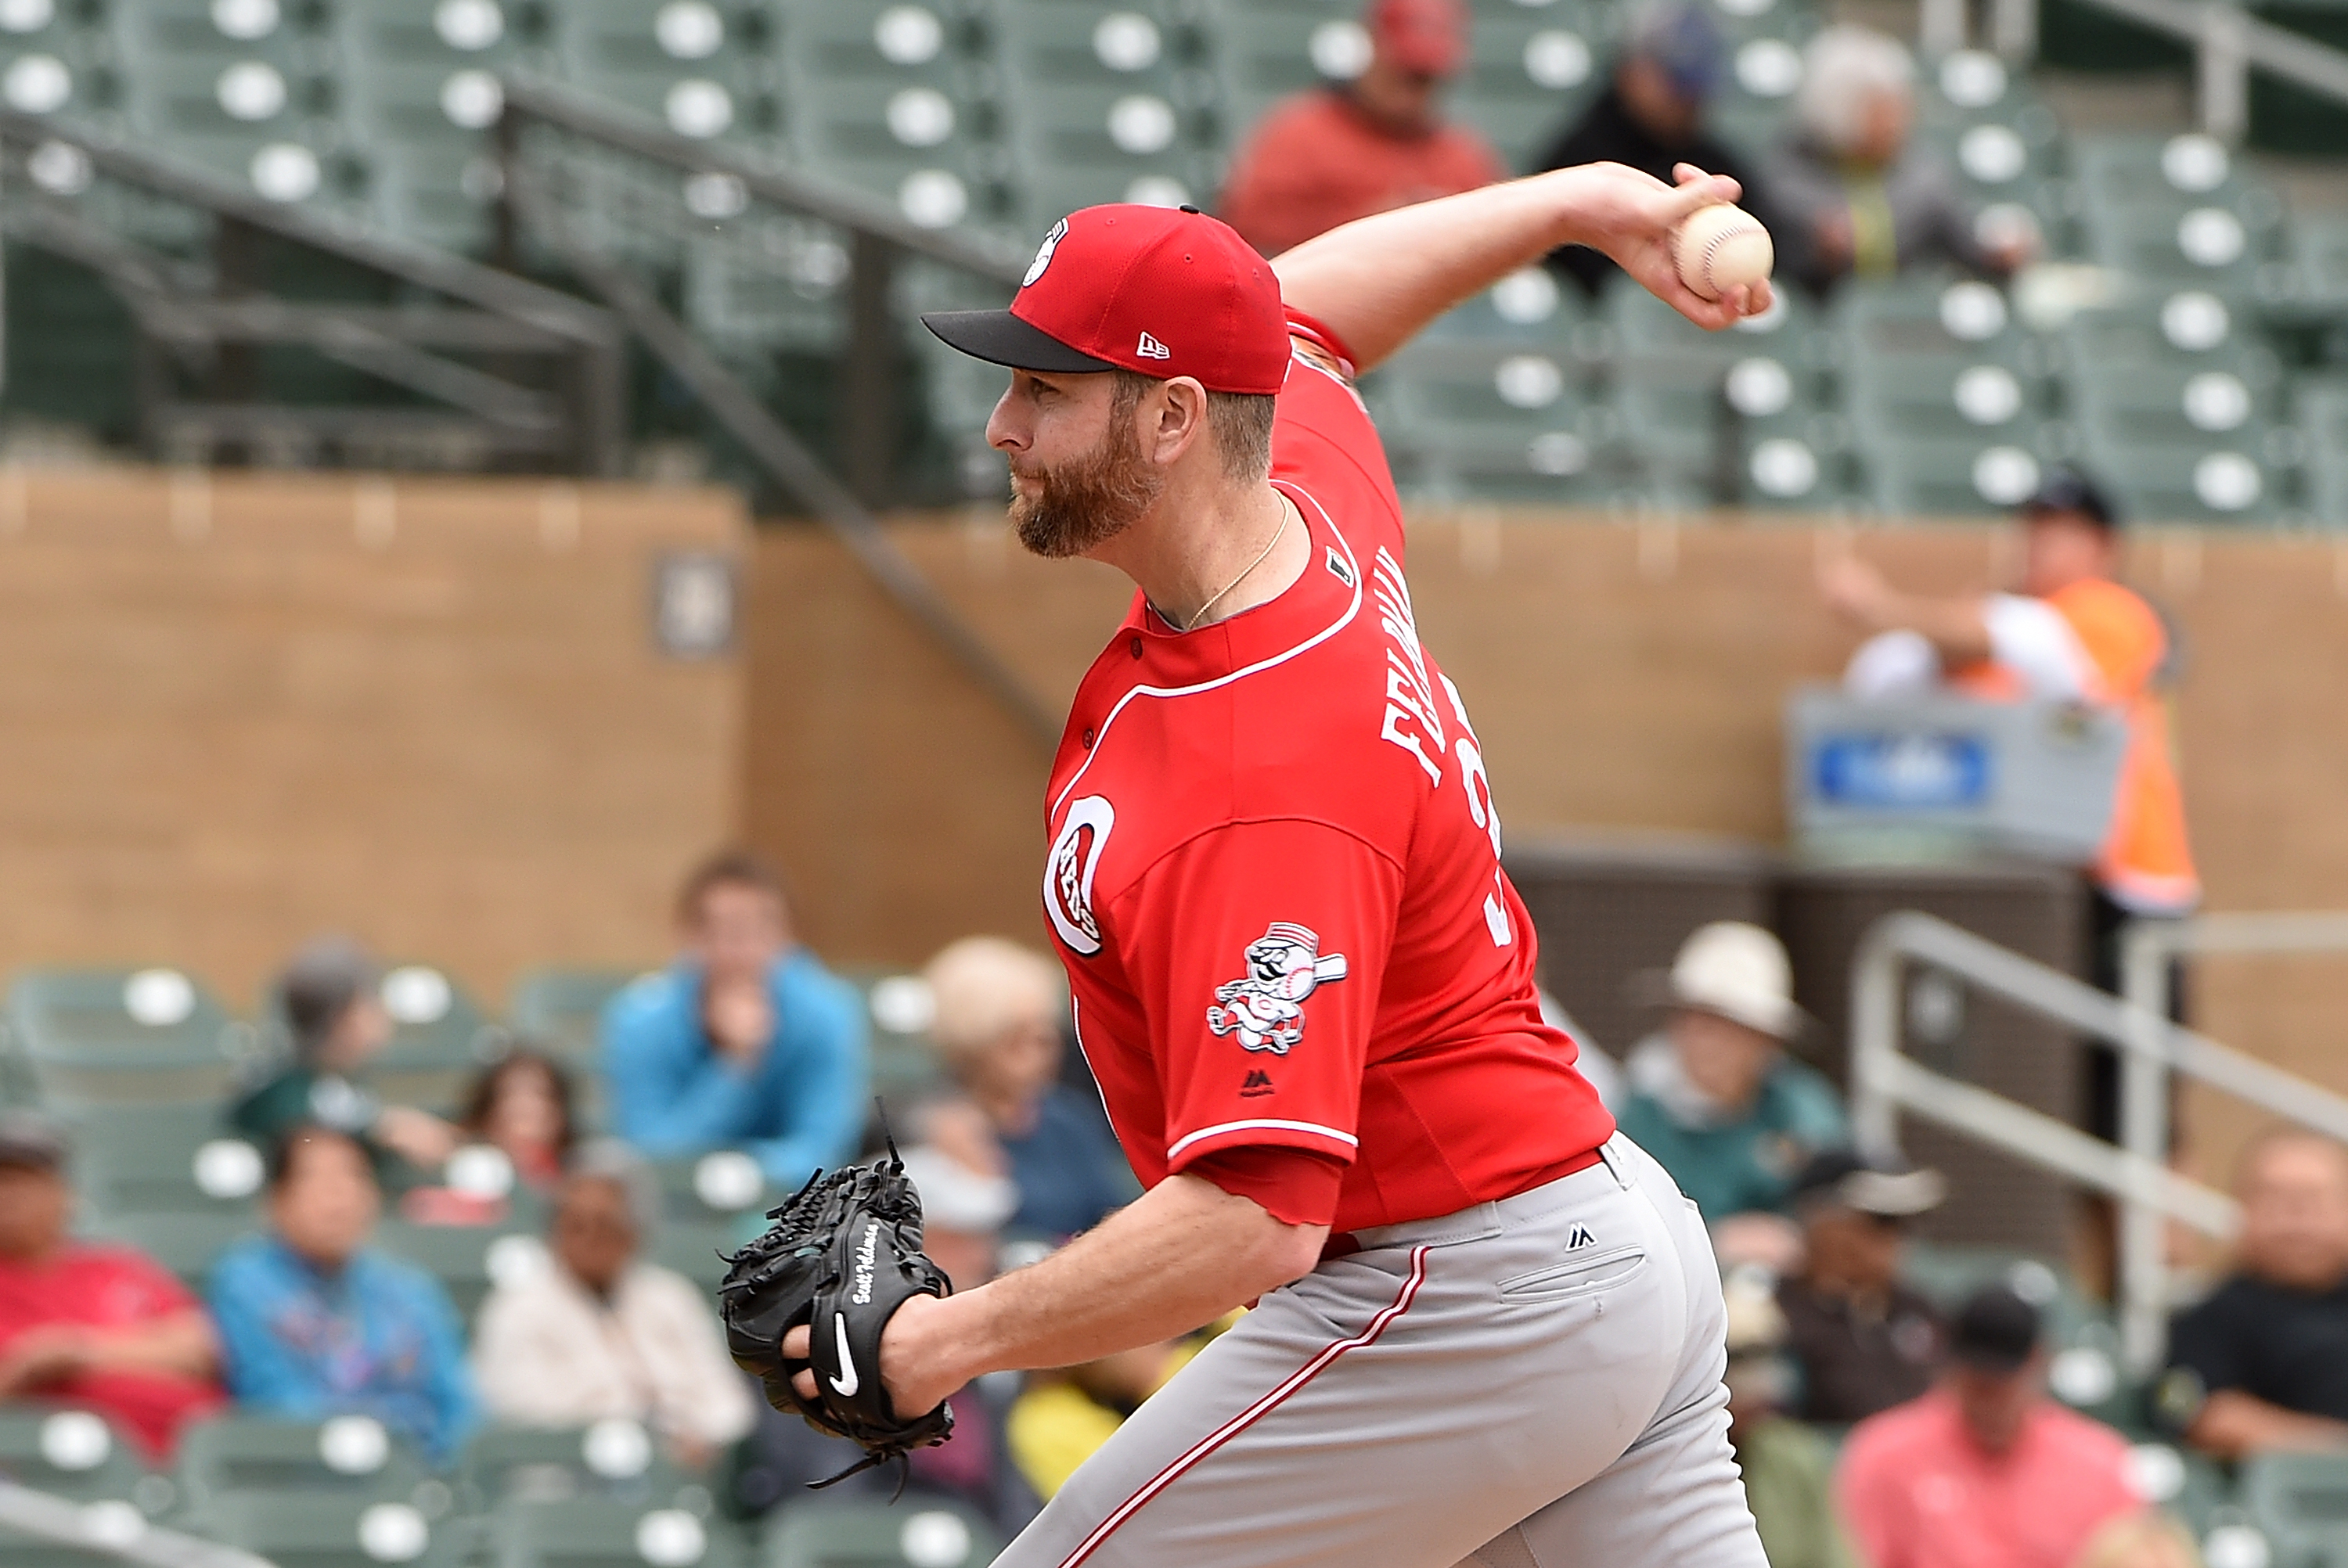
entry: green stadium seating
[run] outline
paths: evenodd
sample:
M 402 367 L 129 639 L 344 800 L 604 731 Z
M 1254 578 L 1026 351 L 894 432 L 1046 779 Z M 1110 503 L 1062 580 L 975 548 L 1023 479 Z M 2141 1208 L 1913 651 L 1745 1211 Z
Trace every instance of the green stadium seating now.
M 2348 381 L 2310 377 L 2294 389 L 2296 425 L 2307 459 L 2308 503 L 2317 520 L 2332 525 L 2348 524 Z
M 652 1260 L 685 1276 L 705 1291 L 713 1293 L 724 1278 L 727 1266 L 726 1255 L 765 1227 L 757 1210 L 748 1210 L 732 1220 L 700 1223 L 668 1222 L 658 1230 L 647 1249 Z M 770 1196 L 769 1203 L 779 1203 L 787 1194 Z
M 1429 340 L 1447 339 L 1571 345 L 1589 317 L 1587 297 L 1578 284 L 1560 282 L 1544 268 L 1528 267 L 1437 318 L 1423 334 Z
M 1236 148 L 1269 109 L 1284 97 L 1335 77 L 1351 77 L 1366 60 L 1366 41 L 1356 20 L 1360 7 L 1347 0 L 1204 0 L 1201 12 L 1209 41 L 1210 63 L 1217 79 L 1223 143 Z
M 1023 230 L 1039 233 L 1065 212 L 1100 202 L 1139 201 L 1159 206 L 1201 202 L 1214 176 L 1176 105 L 1161 96 L 1111 80 L 1063 84 L 1038 79 L 1021 83 L 1005 106 L 1012 140 L 1025 186 L 1019 208 Z
M 2083 456 L 2092 471 L 2107 479 L 2129 516 L 2178 522 L 2238 523 L 2275 520 L 2288 507 L 2289 477 L 2259 443 L 2212 440 L 2197 447 L 2099 441 L 2090 436 Z
M 516 1227 L 419 1225 L 394 1221 L 379 1225 L 372 1245 L 431 1273 L 446 1289 L 463 1324 L 471 1325 L 481 1302 L 499 1278 L 545 1266 L 543 1245 L 535 1232 Z
M 390 1041 L 368 1064 L 369 1082 L 386 1102 L 414 1104 L 432 1108 L 454 1108 L 480 1070 L 501 1055 L 509 1044 L 505 1030 L 489 1022 L 475 1003 L 451 978 L 429 965 L 396 966 L 385 975 L 381 995 L 396 1028 Z
M 601 1015 L 605 1004 L 636 976 L 629 970 L 549 968 L 530 971 L 518 981 L 509 1004 L 508 1022 L 518 1040 L 548 1052 L 564 1064 L 572 1073 L 573 1114 L 585 1125 L 601 1126 L 606 1114 L 601 1061 Z
M 7 992 L 6 1018 L 12 1051 L 44 1100 L 60 1107 L 102 1102 L 217 1101 L 225 1093 L 238 1066 L 255 1048 L 252 1031 L 233 1022 L 212 994 L 176 969 L 32 969 L 20 972 Z
M 467 1532 L 409 1501 L 392 1499 L 377 1501 L 307 1491 L 242 1491 L 216 1498 L 192 1523 L 201 1533 L 260 1554 L 278 1568 L 382 1568 L 386 1563 L 407 1564 L 412 1568 L 449 1568 L 462 1561 Z
M 969 1512 L 927 1501 L 893 1507 L 816 1501 L 778 1511 L 767 1522 L 764 1543 L 765 1568 L 973 1568 L 992 1561 L 1004 1545 L 1000 1536 L 983 1521 Z
M 1843 375 L 1844 406 L 1855 427 L 1866 435 L 1958 440 L 1977 439 L 2029 445 L 2030 435 L 2047 414 L 2045 390 L 2036 378 L 2020 375 L 2003 364 L 1965 354 L 1925 354 L 1899 355 L 1861 353 L 1851 355 Z
M 198 1102 L 183 1104 L 90 1106 L 73 1115 L 74 1173 L 77 1193 L 90 1211 L 103 1214 L 192 1213 L 245 1217 L 253 1204 L 263 1175 L 263 1153 L 249 1143 L 224 1131 L 219 1105 Z
M 770 140 L 774 127 L 770 99 L 772 88 L 763 51 L 744 46 L 739 15 L 732 18 L 709 0 L 668 0 L 657 5 L 644 0 L 567 0 L 552 9 L 554 45 L 562 74 L 576 87 L 655 117 L 675 133 L 695 138 L 756 144 Z
M 0 1472 L 15 1483 L 77 1501 L 150 1500 L 154 1494 L 150 1477 L 135 1444 L 98 1412 L 9 1400 L 0 1404 Z M 19 1561 L 15 1551 L 0 1543 L 0 1560 Z
M 798 90 L 811 80 L 858 83 L 867 91 L 886 92 L 910 86 L 930 86 L 955 98 L 970 101 L 982 87 L 971 47 L 971 31 L 963 9 L 950 0 L 769 0 L 769 24 L 779 37 L 787 100 L 797 113 Z
M 2026 446 L 1970 438 L 1877 436 L 1865 444 L 1864 456 L 1877 508 L 1887 515 L 1932 517 L 2003 516 L 2034 487 L 2044 467 L 2043 456 Z
M 180 1436 L 175 1466 L 187 1507 L 210 1526 L 218 1526 L 242 1500 L 301 1494 L 312 1501 L 341 1506 L 410 1499 L 427 1475 L 421 1460 L 400 1440 L 370 1417 L 347 1416 L 314 1424 L 230 1413 L 190 1426 Z M 232 1525 L 221 1538 L 263 1550 L 259 1542 L 240 1539 Z
M 1469 63 L 1447 92 L 1448 113 L 1484 135 L 1510 170 L 1524 170 L 1604 87 L 1606 9 L 1569 0 L 1554 0 L 1540 8 L 1488 8 L 1474 18 Z
M 583 1429 L 491 1428 L 469 1443 L 459 1468 L 467 1503 L 481 1512 L 495 1513 L 512 1504 L 529 1501 L 560 1501 L 582 1497 L 605 1498 L 639 1508 L 673 1506 L 694 1485 L 669 1462 L 658 1440 L 635 1422 L 612 1419 Z
M 516 1501 L 499 1510 L 490 1523 L 491 1561 L 497 1568 L 735 1568 L 746 1556 L 739 1536 L 724 1522 L 679 1507 L 646 1508 L 610 1498 L 583 1497 L 560 1501 Z
M 2243 1507 L 2276 1549 L 2277 1568 L 2340 1568 L 2348 1563 L 2348 1459 L 2338 1454 L 2268 1452 L 2250 1457 L 2241 1466 L 2240 1495 Z
M 517 22 L 494 0 L 373 0 L 369 5 L 337 8 L 335 32 L 345 121 L 355 142 L 366 149 L 370 205 L 377 221 L 403 236 L 461 251 L 479 251 L 487 241 L 496 173 L 483 138 L 501 103 L 496 75 L 526 59 Z
M 122 0 L 113 9 L 113 33 L 124 85 L 124 105 L 132 131 L 180 158 L 281 200 L 334 201 L 344 193 L 335 160 L 337 138 L 327 117 L 332 92 L 281 8 L 252 0 L 229 0 L 216 7 L 207 0 Z
M 93 1216 L 87 1228 L 92 1238 L 123 1244 L 140 1250 L 200 1293 L 215 1260 L 230 1245 L 262 1228 L 256 1214 L 224 1208 L 218 1212 L 162 1211 Z

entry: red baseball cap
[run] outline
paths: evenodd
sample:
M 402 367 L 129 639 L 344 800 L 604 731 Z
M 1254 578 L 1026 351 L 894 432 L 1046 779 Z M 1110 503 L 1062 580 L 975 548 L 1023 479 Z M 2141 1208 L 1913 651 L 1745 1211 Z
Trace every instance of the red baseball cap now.
M 1289 333 L 1280 286 L 1270 264 L 1228 225 L 1194 209 L 1112 204 L 1082 209 L 1058 222 L 1046 236 L 1008 310 L 925 313 L 922 322 L 939 339 L 967 354 L 1002 365 L 1047 374 L 1075 374 L 1122 369 L 1156 378 L 1193 377 L 1210 392 L 1269 395 L 1282 390 L 1290 356 Z
M 1367 26 L 1379 47 L 1395 66 L 1431 77 L 1447 77 L 1457 72 L 1468 53 L 1468 19 L 1459 0 L 1374 0 L 1366 17 Z

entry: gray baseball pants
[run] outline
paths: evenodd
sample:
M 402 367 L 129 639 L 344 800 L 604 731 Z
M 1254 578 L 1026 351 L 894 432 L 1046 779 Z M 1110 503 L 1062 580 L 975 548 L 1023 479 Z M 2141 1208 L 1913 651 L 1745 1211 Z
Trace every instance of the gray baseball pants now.
M 1598 1164 L 1515 1197 L 1436 1219 L 1359 1233 L 1361 1248 L 1272 1293 L 1154 1396 L 1069 1481 L 1002 1557 L 999 1568 L 1766 1568 L 1726 1433 L 1723 1302 L 1709 1239 L 1695 1210 L 1651 1156 L 1617 1134 Z

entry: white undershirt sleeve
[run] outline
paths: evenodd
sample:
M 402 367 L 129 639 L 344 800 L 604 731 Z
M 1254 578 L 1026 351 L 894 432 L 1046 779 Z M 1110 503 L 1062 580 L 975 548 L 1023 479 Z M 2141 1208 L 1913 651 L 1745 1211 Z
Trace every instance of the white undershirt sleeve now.
M 2098 671 L 2068 621 L 2045 600 L 2009 594 L 1993 594 L 1983 601 L 1983 615 L 1993 660 L 2017 672 L 2034 696 L 2064 700 L 2099 700 L 2102 684 Z

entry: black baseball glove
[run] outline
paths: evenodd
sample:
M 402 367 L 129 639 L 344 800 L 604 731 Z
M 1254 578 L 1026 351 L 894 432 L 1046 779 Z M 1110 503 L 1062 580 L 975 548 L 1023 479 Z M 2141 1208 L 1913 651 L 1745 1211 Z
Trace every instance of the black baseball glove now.
M 951 1280 L 922 1251 L 921 1200 L 892 1145 L 887 1159 L 816 1175 L 790 1200 L 769 1213 L 770 1229 L 731 1256 L 719 1300 L 730 1354 L 742 1368 L 761 1379 L 771 1405 L 863 1447 L 867 1460 L 818 1485 L 827 1485 L 920 1447 L 943 1441 L 953 1429 L 952 1412 L 945 1405 L 907 1419 L 894 1410 L 880 1374 L 879 1345 L 888 1320 L 906 1299 L 920 1293 L 942 1297 L 952 1291 Z M 786 1359 L 780 1348 L 784 1333 L 799 1325 L 809 1327 L 812 1361 Z M 813 1366 L 818 1397 L 808 1401 L 792 1385 L 793 1377 Z

